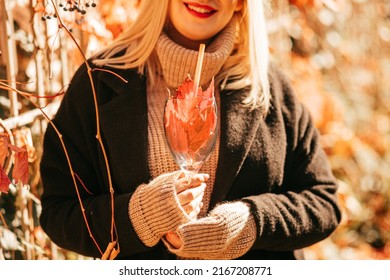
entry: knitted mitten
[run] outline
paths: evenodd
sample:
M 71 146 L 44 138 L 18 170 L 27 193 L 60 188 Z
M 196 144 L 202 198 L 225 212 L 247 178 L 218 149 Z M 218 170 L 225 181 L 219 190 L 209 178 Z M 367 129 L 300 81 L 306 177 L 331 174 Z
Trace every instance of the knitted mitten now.
M 207 217 L 181 225 L 176 232 L 181 238 L 183 243 L 181 248 L 177 249 L 173 248 L 167 241 L 163 239 L 169 250 L 179 256 L 183 258 L 210 259 L 234 259 L 239 257 L 246 253 L 252 246 L 256 238 L 256 227 L 253 215 L 250 212 L 250 207 L 246 204 L 242 202 L 234 202 L 221 204 L 212 210 Z
M 148 184 L 140 185 L 132 196 L 129 203 L 129 214 L 131 222 L 138 236 L 145 245 L 151 247 L 157 244 L 163 235 L 170 231 L 175 231 L 179 225 L 191 221 L 191 220 L 182 208 L 176 196 L 175 183 L 182 171 L 176 171 L 176 172 L 160 175 Z

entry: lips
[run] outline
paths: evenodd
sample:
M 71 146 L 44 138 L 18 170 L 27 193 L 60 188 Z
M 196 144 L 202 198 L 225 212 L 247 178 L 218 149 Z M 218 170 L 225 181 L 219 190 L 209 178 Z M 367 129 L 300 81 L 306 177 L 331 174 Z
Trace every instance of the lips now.
M 203 18 L 207 18 L 213 15 L 217 10 L 210 6 L 206 5 L 204 5 L 192 2 L 187 2 L 189 3 L 184 3 L 184 4 L 186 8 L 189 13 L 196 17 Z

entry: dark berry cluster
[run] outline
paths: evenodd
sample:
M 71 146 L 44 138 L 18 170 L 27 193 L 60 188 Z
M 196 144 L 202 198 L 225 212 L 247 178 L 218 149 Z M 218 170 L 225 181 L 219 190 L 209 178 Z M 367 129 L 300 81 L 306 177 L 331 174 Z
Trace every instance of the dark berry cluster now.
M 60 7 L 65 11 L 73 12 L 74 11 L 84 14 L 86 13 L 86 8 L 92 7 L 92 8 L 96 7 L 96 3 L 92 0 L 92 1 L 87 0 L 85 1 L 73 1 L 67 0 L 65 4 L 62 3 L 62 1 L 60 1 L 59 6 Z
M 87 9 L 91 7 L 91 8 L 95 8 L 96 4 L 94 0 L 79 0 L 77 1 L 68 0 L 64 1 L 60 1 L 59 6 L 63 11 L 68 12 L 76 12 L 80 14 L 80 15 L 84 15 L 87 13 Z M 58 16 L 54 13 L 49 13 L 45 12 L 41 19 L 44 21 L 53 17 L 57 17 Z

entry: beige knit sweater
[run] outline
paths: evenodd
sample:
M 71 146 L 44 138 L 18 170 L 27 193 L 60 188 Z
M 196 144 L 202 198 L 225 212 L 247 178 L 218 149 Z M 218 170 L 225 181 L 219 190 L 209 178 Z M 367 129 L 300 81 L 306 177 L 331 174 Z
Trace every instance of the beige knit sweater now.
M 172 41 L 163 33 L 158 42 L 156 50 L 160 61 L 164 78 L 157 82 L 153 88 L 148 88 L 148 118 L 149 122 L 148 133 L 149 143 L 148 158 L 150 165 L 151 174 L 154 179 L 150 183 L 139 186 L 129 202 L 129 213 L 131 221 L 140 239 L 148 246 L 152 247 L 162 240 L 170 251 L 176 254 L 179 258 L 198 259 L 234 259 L 246 253 L 255 241 L 256 235 L 256 228 L 253 216 L 250 213 L 249 206 L 239 201 L 219 204 L 208 213 L 208 209 L 216 172 L 219 148 L 219 136 L 213 151 L 208 159 L 201 168 L 200 173 L 206 173 L 210 175 L 203 199 L 203 207 L 196 220 L 191 220 L 186 214 L 180 205 L 175 192 L 175 182 L 180 174 L 179 168 L 172 158 L 164 137 L 163 116 L 164 105 L 167 94 L 167 87 L 173 90 L 184 80 L 188 73 L 192 76 L 195 71 L 197 52 L 183 48 Z M 206 49 L 202 70 L 201 83 L 205 89 L 212 77 L 216 75 L 232 50 L 234 37 L 234 26 L 230 23 Z M 163 237 L 168 231 L 175 231 L 181 238 L 184 244 L 178 249 L 173 248 Z M 216 90 L 217 103 L 220 91 Z

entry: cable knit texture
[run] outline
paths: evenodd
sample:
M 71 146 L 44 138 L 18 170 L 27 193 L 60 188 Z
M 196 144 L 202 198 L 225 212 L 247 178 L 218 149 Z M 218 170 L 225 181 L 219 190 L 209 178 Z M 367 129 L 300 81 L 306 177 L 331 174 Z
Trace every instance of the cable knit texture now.
M 188 74 L 194 79 L 198 55 L 198 51 L 187 49 L 173 42 L 166 34 L 162 33 L 157 43 L 156 49 L 158 57 L 159 58 L 165 81 L 169 87 L 176 88 L 184 81 Z M 235 25 L 233 19 L 210 44 L 206 47 L 204 56 L 200 81 L 201 86 L 207 85 L 211 80 L 220 70 L 233 49 L 235 34 Z
M 182 247 L 178 249 L 173 248 L 168 242 L 165 242 L 170 251 L 183 258 L 214 259 L 232 259 L 237 258 L 246 253 L 253 244 L 255 240 L 256 230 L 254 218 L 250 213 L 250 207 L 246 204 L 242 202 L 234 202 L 221 204 L 213 209 L 207 217 L 181 225 L 177 231 L 183 242 Z
M 153 180 L 148 184 L 144 184 L 138 187 L 130 200 L 129 207 L 129 215 L 136 233 L 145 245 L 151 247 L 157 244 L 163 235 L 170 231 L 174 231 L 179 225 L 190 221 L 191 220 L 181 207 L 177 198 L 175 188 L 175 183 L 182 171 L 177 171 L 175 172 L 162 175 Z

